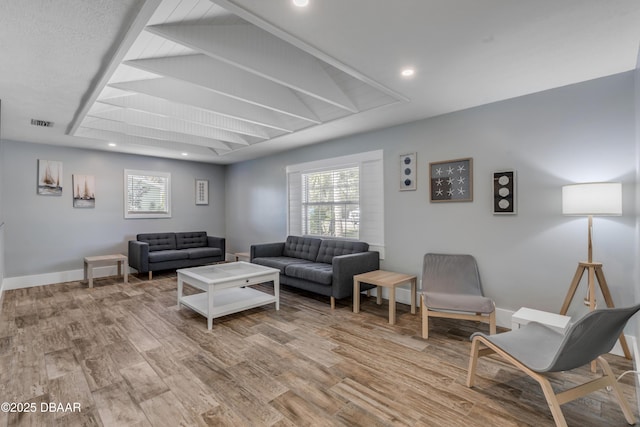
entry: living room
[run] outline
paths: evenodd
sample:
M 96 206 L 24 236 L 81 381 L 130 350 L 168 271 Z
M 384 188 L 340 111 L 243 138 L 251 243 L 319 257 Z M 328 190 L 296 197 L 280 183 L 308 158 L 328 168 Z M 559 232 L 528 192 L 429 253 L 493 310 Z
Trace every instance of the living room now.
M 35 141 L 6 138 L 0 127 L 0 279 L 2 291 L 81 280 L 83 256 L 127 252 L 127 242 L 140 233 L 171 231 L 206 231 L 209 235 L 225 237 L 229 260 L 235 252 L 247 252 L 252 244 L 281 241 L 290 233 L 288 218 L 287 166 L 379 150 L 384 152 L 384 238 L 381 268 L 420 276 L 425 252 L 472 253 L 478 261 L 485 294 L 495 300 L 499 327 L 510 327 L 510 315 L 522 306 L 558 313 L 578 263 L 587 257 L 587 218 L 562 215 L 562 186 L 585 182 L 622 182 L 622 216 L 594 218 L 594 260 L 602 262 L 615 304 L 624 307 L 640 300 L 640 223 L 637 218 L 640 204 L 640 69 L 636 69 L 430 117 L 336 138 L 230 164 L 219 164 L 87 148 L 47 144 L 45 132 Z M 123 173 L 125 169 L 158 171 L 171 173 L 171 218 L 160 219 L 124 219 Z M 430 203 L 429 163 L 462 158 L 473 158 L 473 201 L 454 203 Z M 517 214 L 493 215 L 493 172 L 516 170 Z M 55 160 L 63 163 L 63 194 L 59 197 L 37 195 L 36 190 L 38 160 Z M 73 208 L 71 187 L 74 174 L 88 174 L 96 176 L 95 209 Z M 416 191 L 399 191 L 400 155 L 416 153 Z M 199 205 L 194 202 L 194 180 L 208 180 L 208 204 Z M 640 322 L 636 318 L 625 331 L 635 351 Z M 567 314 L 577 317 L 586 312 L 585 307 L 575 303 Z M 14 107 L 3 99 L 2 114 Z

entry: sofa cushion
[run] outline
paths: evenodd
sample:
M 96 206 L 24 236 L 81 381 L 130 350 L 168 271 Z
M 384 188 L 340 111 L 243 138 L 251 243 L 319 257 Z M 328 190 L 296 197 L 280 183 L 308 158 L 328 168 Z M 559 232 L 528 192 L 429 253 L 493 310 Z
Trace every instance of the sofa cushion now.
M 359 241 L 332 239 L 324 239 L 320 245 L 317 257 L 315 262 L 331 264 L 334 256 L 337 256 L 356 253 L 364 252 L 368 251 L 369 247 L 368 243 Z
M 258 257 L 251 260 L 252 263 L 258 264 L 269 267 L 279 269 L 281 274 L 285 274 L 285 270 L 287 266 L 294 264 L 310 264 L 312 261 L 304 260 L 299 258 L 283 257 Z
M 176 240 L 175 233 L 147 233 L 143 234 L 137 234 L 137 240 L 148 243 L 149 247 L 149 252 L 168 250 L 172 250 L 176 249 Z
M 203 231 L 201 232 L 183 232 L 175 233 L 176 239 L 176 249 L 183 249 L 204 247 L 208 247 L 207 233 Z
M 311 261 L 315 261 L 317 257 L 319 248 L 322 240 L 317 238 L 304 237 L 298 236 L 288 236 L 285 243 L 283 253 L 284 257 L 298 258 Z
M 173 250 L 155 251 L 149 253 L 149 262 L 151 263 L 169 261 L 173 260 L 188 259 L 189 255 L 187 251 L 183 250 L 177 250 Z
M 195 248 L 185 249 L 181 250 L 188 253 L 188 259 L 195 259 L 211 257 L 219 257 L 223 254 L 220 248 L 204 247 L 197 247 Z
M 304 263 L 302 264 L 291 264 L 285 267 L 286 276 L 293 277 L 318 283 L 331 286 L 333 277 L 333 268 L 331 264 L 323 263 Z

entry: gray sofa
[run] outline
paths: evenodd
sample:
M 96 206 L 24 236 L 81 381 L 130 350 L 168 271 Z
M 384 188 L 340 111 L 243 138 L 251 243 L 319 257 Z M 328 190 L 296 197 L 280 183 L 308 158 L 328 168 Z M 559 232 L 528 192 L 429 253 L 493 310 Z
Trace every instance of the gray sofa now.
M 379 252 L 369 251 L 369 245 L 365 242 L 360 241 L 293 236 L 288 236 L 285 242 L 258 244 L 252 245 L 250 249 L 250 262 L 279 269 L 280 273 L 280 283 L 330 297 L 331 301 L 331 309 L 335 308 L 335 300 L 353 296 L 353 276 L 362 273 L 379 269 Z M 370 285 L 363 285 L 362 291 L 375 287 Z
M 191 267 L 225 260 L 225 238 L 209 236 L 203 231 L 198 232 L 179 232 L 153 233 L 137 234 L 136 239 L 128 242 L 128 258 L 129 266 L 135 269 L 140 273 L 148 273 L 151 280 L 153 271 Z

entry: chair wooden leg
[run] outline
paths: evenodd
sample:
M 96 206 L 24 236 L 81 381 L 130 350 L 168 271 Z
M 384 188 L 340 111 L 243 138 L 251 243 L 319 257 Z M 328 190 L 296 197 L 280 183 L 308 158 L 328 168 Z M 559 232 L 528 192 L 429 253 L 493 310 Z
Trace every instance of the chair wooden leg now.
M 560 404 L 557 399 L 554 391 L 549 381 L 543 376 L 538 374 L 532 375 L 529 373 L 530 376 L 537 380 L 541 387 L 548 404 L 557 427 L 567 427 L 567 424 L 561 409 Z
M 467 381 L 467 387 L 472 387 L 475 382 L 475 376 L 479 354 L 480 341 L 475 338 L 472 342 L 470 357 L 468 370 Z
M 635 417 L 616 380 L 616 378 L 611 369 L 607 361 L 601 356 L 596 359 L 602 368 L 604 375 L 610 379 L 610 386 L 616 398 L 628 424 L 632 425 L 636 423 Z
M 496 314 L 495 310 L 491 313 L 490 313 L 489 317 L 490 335 L 495 335 L 496 333 Z
M 428 339 L 428 327 L 429 329 L 428 320 L 428 310 L 425 303 L 425 299 L 424 295 L 421 295 L 421 309 L 422 331 L 422 338 L 424 339 Z

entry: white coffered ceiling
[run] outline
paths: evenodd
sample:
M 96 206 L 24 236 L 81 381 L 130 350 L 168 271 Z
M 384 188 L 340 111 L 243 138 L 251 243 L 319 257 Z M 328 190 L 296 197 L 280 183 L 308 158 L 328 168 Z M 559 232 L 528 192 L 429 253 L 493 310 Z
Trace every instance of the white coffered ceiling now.
M 271 154 L 283 150 L 431 116 L 635 69 L 640 41 L 640 3 L 636 0 L 540 0 L 522 3 L 509 0 L 312 0 L 306 9 L 295 8 L 289 0 L 57 0 L 25 0 L 0 2 L 0 44 L 4 65 L 0 67 L 1 137 L 6 139 L 226 164 Z M 52 128 L 31 127 L 31 118 L 55 122 Z M 400 76 L 401 68 L 413 66 L 417 73 L 407 80 Z

